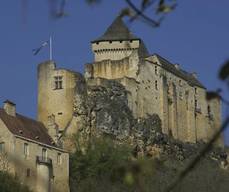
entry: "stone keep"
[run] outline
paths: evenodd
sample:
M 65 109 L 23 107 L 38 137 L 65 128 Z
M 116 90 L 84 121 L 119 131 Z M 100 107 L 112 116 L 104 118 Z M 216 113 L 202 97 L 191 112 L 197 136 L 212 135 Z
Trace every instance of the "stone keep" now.
M 206 89 L 198 80 L 196 74 L 192 74 L 185 71 L 177 64 L 173 64 L 157 54 L 149 54 L 142 40 L 131 33 L 122 20 L 121 17 L 117 17 L 111 25 L 101 37 L 91 42 L 93 52 L 95 61 L 85 65 L 85 72 L 84 77 L 78 73 L 64 69 L 57 69 L 54 62 L 50 61 L 40 64 L 38 68 L 38 120 L 43 122 L 48 127 L 50 115 L 54 118 L 58 128 L 58 135 L 69 127 L 69 133 L 74 133 L 77 128 L 70 126 L 71 122 L 74 117 L 74 103 L 83 102 L 84 97 L 76 97 L 79 95 L 78 90 L 86 89 L 91 83 L 100 82 L 100 79 L 114 80 L 122 84 L 128 92 L 128 105 L 133 114 L 134 118 L 145 118 L 147 115 L 158 114 L 162 122 L 162 132 L 177 139 L 186 142 L 208 141 L 214 133 L 219 128 L 221 121 L 221 105 L 219 99 L 208 101 L 206 99 Z M 217 144 L 223 144 L 222 138 L 220 138 Z M 56 130 L 49 128 L 51 135 Z M 61 81 L 61 86 L 57 83 Z

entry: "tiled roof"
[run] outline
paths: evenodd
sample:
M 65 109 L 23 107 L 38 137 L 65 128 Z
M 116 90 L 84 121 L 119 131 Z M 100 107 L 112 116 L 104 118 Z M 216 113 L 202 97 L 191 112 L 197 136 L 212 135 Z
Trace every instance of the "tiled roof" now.
M 15 135 L 23 137 L 31 140 L 53 146 L 55 146 L 53 141 L 51 137 L 48 135 L 47 130 L 43 124 L 39 122 L 29 118 L 23 116 L 18 114 L 16 114 L 16 117 L 9 115 L 2 109 L 0 107 L 0 118 L 4 123 L 7 127 L 10 132 Z
M 119 15 L 108 28 L 104 34 L 99 38 L 93 41 L 92 42 L 92 43 L 97 42 L 106 41 L 110 41 L 131 40 L 141 40 L 133 34 L 132 33 L 124 23 L 121 17 Z
M 205 88 L 201 82 L 191 74 L 181 69 L 177 69 L 174 64 L 170 63 L 169 61 L 157 54 L 155 54 L 157 57 L 163 68 L 164 68 L 170 72 L 185 80 L 192 86 L 197 86 L 205 89 Z

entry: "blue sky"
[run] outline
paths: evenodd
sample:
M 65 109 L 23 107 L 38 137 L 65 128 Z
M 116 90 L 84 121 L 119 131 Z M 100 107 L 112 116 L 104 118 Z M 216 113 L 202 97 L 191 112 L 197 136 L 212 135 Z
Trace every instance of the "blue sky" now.
M 10 99 L 16 103 L 18 112 L 34 118 L 36 117 L 37 89 L 36 69 L 38 64 L 43 61 L 48 59 L 48 48 L 43 49 L 38 56 L 32 56 L 32 49 L 39 47 L 43 41 L 48 40 L 49 36 L 53 35 L 53 56 L 58 66 L 82 72 L 85 63 L 93 61 L 93 56 L 91 51 L 90 42 L 101 35 L 117 15 L 120 9 L 126 6 L 125 1 L 121 0 L 104 0 L 99 4 L 95 6 L 88 6 L 83 0 L 79 1 L 69 0 L 66 9 L 68 16 L 58 20 L 54 20 L 49 17 L 49 9 L 47 0 L 28 0 L 26 12 L 19 0 L 1 0 L 0 5 L 0 103 L 6 99 Z M 229 13 L 228 9 L 229 5 L 229 0 L 222 0 L 218 1 L 214 0 L 178 0 L 178 6 L 174 12 L 168 15 L 159 28 L 152 28 L 140 21 L 128 24 L 133 32 L 144 40 L 146 45 L 151 53 L 157 53 L 168 59 L 174 63 L 178 63 L 186 70 L 192 72 L 197 72 L 199 78 L 208 89 L 212 90 L 223 86 L 222 82 L 218 80 L 217 73 L 219 68 L 225 60 L 229 58 Z M 229 130 L 224 134 L 229 145 Z M 224 97 L 229 97 L 226 93 Z M 224 108 L 224 116 L 226 113 Z

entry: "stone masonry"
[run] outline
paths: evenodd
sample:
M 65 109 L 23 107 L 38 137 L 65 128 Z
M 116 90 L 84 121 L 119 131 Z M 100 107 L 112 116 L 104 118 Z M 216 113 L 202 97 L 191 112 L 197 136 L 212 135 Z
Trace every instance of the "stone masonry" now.
M 177 64 L 173 64 L 164 58 L 157 54 L 150 54 L 141 39 L 132 34 L 123 22 L 121 17 L 117 17 L 111 25 L 101 37 L 91 42 L 92 48 L 94 55 L 94 61 L 85 65 L 85 75 L 65 69 L 58 69 L 53 61 L 48 61 L 39 65 L 38 70 L 38 120 L 45 124 L 53 138 L 63 144 L 63 138 L 72 135 L 85 128 L 90 130 L 90 126 L 94 125 L 95 129 L 125 137 L 131 129 L 134 120 L 145 118 L 156 114 L 160 119 L 162 132 L 180 141 L 195 143 L 199 141 L 207 142 L 219 127 L 221 122 L 221 104 L 219 99 L 210 100 L 206 100 L 206 89 L 198 79 L 196 73 L 189 73 L 185 71 Z M 100 97 L 91 95 L 97 90 L 101 91 Z M 224 141 L 220 137 L 217 144 L 222 145 Z M 92 105 L 93 98 L 97 98 L 96 102 Z M 107 100 L 110 105 L 106 107 Z M 53 127 L 52 123 L 58 125 Z M 119 116 L 123 114 L 123 119 Z M 128 112 L 131 117 L 128 117 Z M 115 92 L 116 87 L 118 91 Z

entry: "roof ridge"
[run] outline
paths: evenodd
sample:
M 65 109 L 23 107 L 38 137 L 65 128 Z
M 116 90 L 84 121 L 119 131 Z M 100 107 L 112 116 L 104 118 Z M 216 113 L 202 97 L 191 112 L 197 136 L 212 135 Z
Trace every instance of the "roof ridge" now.
M 178 69 L 174 66 L 176 65 L 172 63 L 168 60 L 156 53 L 153 55 L 155 55 L 160 59 L 164 61 L 164 67 L 166 68 L 166 64 L 170 66 L 168 68 L 167 66 L 167 70 L 171 71 L 169 72 L 174 71 L 172 72 L 177 74 L 176 75 L 180 76 L 180 78 L 184 79 L 191 85 L 197 86 L 202 88 L 206 89 L 202 83 L 197 78 L 193 77 L 191 73 L 183 69 L 182 68 Z
M 0 108 L 0 118 L 6 126 L 11 133 L 15 135 L 19 135 L 29 139 L 53 146 L 55 145 L 52 139 L 43 123 L 34 119 L 27 117 L 17 113 L 17 115 L 15 116 L 11 116 L 6 113 L 4 109 Z M 38 135 L 39 139 L 35 139 Z

